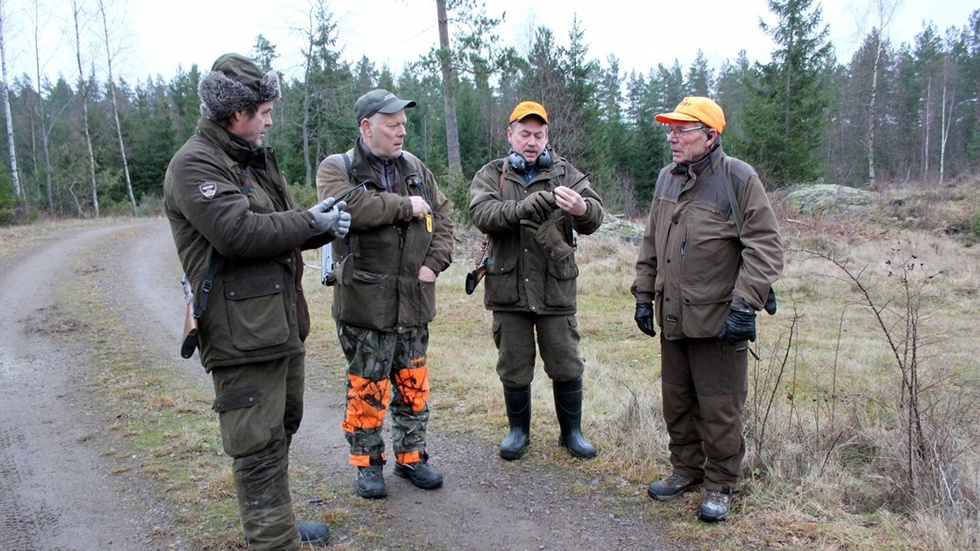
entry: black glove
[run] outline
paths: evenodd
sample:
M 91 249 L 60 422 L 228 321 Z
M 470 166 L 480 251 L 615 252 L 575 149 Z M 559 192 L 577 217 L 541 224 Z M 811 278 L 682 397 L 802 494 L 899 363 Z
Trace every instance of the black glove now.
M 646 302 L 648 303 L 637 303 L 634 318 L 638 327 L 642 332 L 651 337 L 655 337 L 656 333 L 654 325 L 653 314 L 653 308 L 652 303 Z
M 741 341 L 747 340 L 755 342 L 756 338 L 756 316 L 755 311 L 732 308 L 726 320 L 721 334 L 719 339 L 727 339 L 728 343 L 733 345 Z
M 542 222 L 553 212 L 556 207 L 555 199 L 550 191 L 538 191 L 529 195 L 517 204 L 517 216 L 523 220 L 533 220 L 538 222 Z
M 772 287 L 770 287 L 768 295 L 765 304 L 764 308 L 769 315 L 774 315 L 777 311 L 777 300 L 774 291 Z

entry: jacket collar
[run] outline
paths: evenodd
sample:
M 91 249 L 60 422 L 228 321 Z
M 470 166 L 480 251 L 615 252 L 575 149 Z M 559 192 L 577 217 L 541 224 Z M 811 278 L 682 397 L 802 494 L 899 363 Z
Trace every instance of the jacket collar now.
M 352 164 L 351 168 L 354 179 L 358 184 L 369 183 L 383 189 L 384 185 L 379 182 L 372 167 L 377 166 L 381 167 L 393 164 L 397 171 L 397 175 L 403 182 L 411 176 L 415 176 L 418 172 L 408 160 L 404 152 L 396 158 L 392 160 L 383 159 L 372 154 L 363 145 L 359 137 L 351 153 Z
M 689 163 L 675 163 L 671 170 L 671 174 L 684 175 L 689 173 L 693 175 L 699 175 L 705 172 L 708 167 L 712 167 L 712 172 L 721 160 L 724 154 L 720 143 L 716 143 L 714 147 L 705 155 L 701 158 Z
M 254 148 L 248 142 L 229 132 L 224 128 L 213 121 L 202 117 L 198 123 L 198 131 L 204 138 L 218 146 L 225 154 L 242 167 L 259 164 L 264 164 L 264 147 Z

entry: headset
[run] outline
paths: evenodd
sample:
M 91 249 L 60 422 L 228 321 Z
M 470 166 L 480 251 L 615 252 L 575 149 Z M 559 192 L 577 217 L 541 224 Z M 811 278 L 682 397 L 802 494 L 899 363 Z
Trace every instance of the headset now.
M 508 156 L 508 164 L 516 171 L 522 173 L 526 172 L 528 168 L 526 159 L 524 157 L 513 150 L 511 150 Z M 540 153 L 535 162 L 535 167 L 541 169 L 545 169 L 549 167 L 553 164 L 553 157 L 551 153 L 550 146 Z

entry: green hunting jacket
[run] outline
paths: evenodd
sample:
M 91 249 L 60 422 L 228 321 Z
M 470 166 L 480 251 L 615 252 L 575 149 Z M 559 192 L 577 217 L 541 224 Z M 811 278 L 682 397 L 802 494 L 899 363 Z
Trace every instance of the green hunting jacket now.
M 339 262 L 328 282 L 334 286 L 333 317 L 342 323 L 360 328 L 389 332 L 404 332 L 427 325 L 436 315 L 435 283 L 422 281 L 418 276 L 421 266 L 427 266 L 437 275 L 446 270 L 452 262 L 454 224 L 449 200 L 442 194 L 432 173 L 417 157 L 404 150 L 396 159 L 388 161 L 366 154 L 359 139 L 355 147 L 345 153 L 329 155 L 319 165 L 316 178 L 318 198 L 336 197 L 356 186 L 363 186 L 345 198 L 352 219 L 350 230 L 345 239 L 334 243 L 334 259 Z M 434 212 L 428 221 L 413 218 L 410 196 L 422 196 Z
M 222 260 L 199 321 L 200 357 L 205 369 L 271 360 L 303 353 L 305 339 L 309 331 L 309 315 L 302 287 L 303 264 L 301 250 L 321 246 L 333 237 L 328 233 L 317 235 L 311 213 L 297 208 L 286 186 L 273 150 L 265 147 L 253 148 L 212 121 L 201 118 L 195 133 L 171 159 L 164 181 L 165 209 L 181 264 L 198 298 L 214 252 L 220 253 Z
M 771 285 L 780 275 L 783 265 L 783 251 L 778 224 L 765 189 L 754 169 L 745 162 L 729 157 L 726 170 L 725 154 L 719 145 L 703 158 L 690 164 L 671 164 L 660 171 L 636 267 L 636 276 L 631 288 L 637 302 L 654 302 L 657 322 L 666 339 L 695 338 L 716 338 L 720 333 L 734 299 L 757 311 L 763 308 Z M 740 206 L 744 226 L 740 236 L 732 211 Z M 733 184 L 737 205 L 732 205 L 726 187 Z
M 532 193 L 542 190 L 550 191 L 561 185 L 570 187 L 580 194 L 587 204 L 587 212 L 581 216 L 570 216 L 555 208 L 549 221 L 565 244 L 574 247 L 574 232 L 583 235 L 593 234 L 600 226 L 604 217 L 601 200 L 587 178 L 580 180 L 584 175 L 563 158 L 539 172 L 526 184 L 523 175 L 512 168 L 505 158 L 489 162 L 475 175 L 470 188 L 469 213 L 474 225 L 488 237 L 484 300 L 485 307 L 493 311 L 530 312 L 543 315 L 569 315 L 577 312 L 576 282 L 579 272 L 573 248 L 568 255 L 557 258 L 541 230 L 545 225 L 522 224 L 517 212 L 518 203 Z

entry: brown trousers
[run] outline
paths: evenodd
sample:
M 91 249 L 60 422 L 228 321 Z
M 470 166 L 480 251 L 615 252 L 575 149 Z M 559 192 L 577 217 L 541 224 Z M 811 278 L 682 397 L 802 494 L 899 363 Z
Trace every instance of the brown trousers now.
M 745 447 L 742 431 L 742 416 L 747 394 L 747 341 L 734 346 L 717 339 L 692 339 L 666 340 L 661 332 L 663 413 L 669 437 L 670 460 L 675 473 L 692 478 L 705 478 L 704 487 L 711 490 L 734 491 L 738 484 Z

